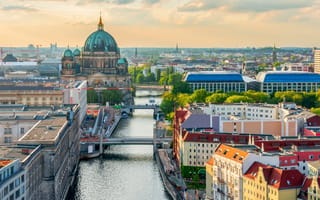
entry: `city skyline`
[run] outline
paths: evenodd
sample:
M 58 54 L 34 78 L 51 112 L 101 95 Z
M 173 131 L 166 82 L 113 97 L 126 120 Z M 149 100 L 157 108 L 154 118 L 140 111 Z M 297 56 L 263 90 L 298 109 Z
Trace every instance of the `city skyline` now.
M 0 24 L 2 28 L 0 35 L 0 46 L 25 46 L 29 44 L 44 46 L 57 42 L 58 46 L 77 46 L 82 47 L 88 35 L 96 30 L 99 16 L 101 12 L 106 31 L 113 35 L 120 47 L 174 47 L 177 42 L 180 47 L 197 47 L 201 48 L 220 47 L 241 47 L 252 46 L 259 47 L 276 45 L 281 46 L 309 47 L 320 46 L 320 42 L 317 37 L 320 33 L 320 28 L 316 24 L 320 17 L 320 0 L 284 0 L 280 2 L 275 0 L 268 1 L 246 0 L 180 0 L 176 1 L 170 0 L 23 0 L 12 0 L 10 1 L 0 2 Z

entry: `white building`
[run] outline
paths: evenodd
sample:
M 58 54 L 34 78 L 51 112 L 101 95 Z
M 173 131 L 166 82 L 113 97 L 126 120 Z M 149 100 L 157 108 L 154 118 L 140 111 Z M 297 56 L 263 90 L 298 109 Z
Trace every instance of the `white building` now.
M 316 49 L 315 51 L 314 49 L 314 72 L 316 73 L 320 73 L 320 49 Z
M 23 107 L 21 104 L 20 107 L 10 108 L 12 106 L 6 106 L 4 105 L 0 107 L 1 114 L 0 119 L 0 144 L 5 144 L 12 143 L 18 140 L 19 139 L 30 129 L 40 120 L 45 119 L 46 117 L 49 113 L 51 109 L 49 108 L 41 110 L 41 109 L 36 110 L 32 111 L 22 111 Z
M 26 198 L 26 179 L 25 172 L 26 171 L 22 170 L 21 165 L 19 160 L 0 160 L 0 199 L 7 200 L 25 200 Z
M 204 107 L 203 109 L 205 113 L 215 115 L 219 115 L 223 121 L 231 118 L 231 116 L 237 117 L 239 119 L 258 120 L 279 119 L 279 115 L 278 112 L 279 109 L 277 105 L 265 104 L 259 104 L 240 103 L 236 103 L 232 104 L 210 104 L 208 107 Z
M 86 114 L 87 108 L 87 81 L 85 80 L 83 81 L 78 81 L 69 83 L 66 87 L 64 91 L 64 104 L 79 104 L 80 106 L 80 117 L 79 115 L 80 122 L 82 122 Z

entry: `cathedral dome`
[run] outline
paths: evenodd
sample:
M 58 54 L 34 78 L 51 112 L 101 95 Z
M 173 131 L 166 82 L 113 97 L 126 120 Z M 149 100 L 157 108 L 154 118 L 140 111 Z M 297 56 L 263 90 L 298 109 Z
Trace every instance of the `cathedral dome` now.
M 89 35 L 89 36 L 86 41 L 84 47 L 84 51 L 97 52 L 114 52 L 119 53 L 119 50 L 117 44 L 115 40 L 110 34 L 103 30 L 103 24 L 100 16 L 100 20 L 98 26 L 98 30 Z
M 73 51 L 73 55 L 76 56 L 80 56 L 80 50 L 78 49 L 76 49 Z
M 65 50 L 64 55 L 64 57 L 73 57 L 73 55 L 72 51 L 68 48 L 69 49 Z

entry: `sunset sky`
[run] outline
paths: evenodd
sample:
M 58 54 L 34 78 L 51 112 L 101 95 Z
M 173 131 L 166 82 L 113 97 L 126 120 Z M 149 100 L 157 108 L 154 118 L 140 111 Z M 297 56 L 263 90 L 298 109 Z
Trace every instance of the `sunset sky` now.
M 57 42 L 59 47 L 69 45 L 82 47 L 88 35 L 97 29 L 98 19 L 101 11 L 106 31 L 113 35 L 120 47 L 175 47 L 176 43 L 181 47 L 256 47 L 271 46 L 275 43 L 279 47 L 289 46 L 302 47 L 320 47 L 320 0 L 1 0 L 0 5 L 0 46 L 4 47 L 13 46 L 26 46 L 30 44 L 45 46 Z

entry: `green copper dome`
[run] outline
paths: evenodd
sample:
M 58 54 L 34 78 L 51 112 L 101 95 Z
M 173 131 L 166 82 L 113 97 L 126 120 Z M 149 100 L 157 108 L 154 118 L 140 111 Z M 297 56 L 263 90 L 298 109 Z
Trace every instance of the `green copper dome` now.
M 79 49 L 75 49 L 73 53 L 74 56 L 80 56 L 80 50 Z
M 127 64 L 128 63 L 126 59 L 127 58 L 120 58 L 119 60 L 118 58 L 117 64 Z
M 64 55 L 64 57 L 73 57 L 73 54 L 71 50 L 70 49 L 66 49 L 68 50 L 65 50 Z
M 89 35 L 89 36 L 86 41 L 84 47 L 84 51 L 97 52 L 115 52 L 119 53 L 119 50 L 117 44 L 115 40 L 110 34 L 103 30 L 103 24 L 100 16 L 100 20 L 98 26 L 98 30 Z

